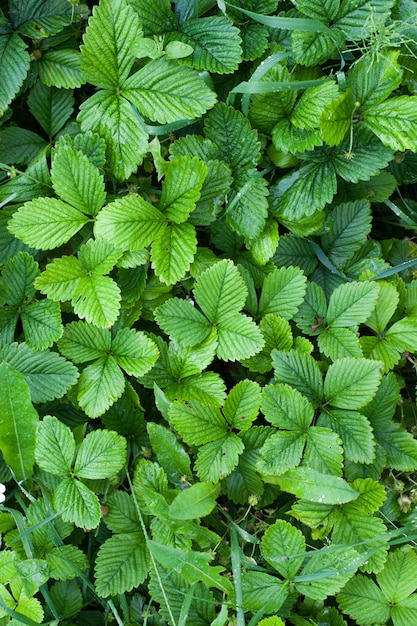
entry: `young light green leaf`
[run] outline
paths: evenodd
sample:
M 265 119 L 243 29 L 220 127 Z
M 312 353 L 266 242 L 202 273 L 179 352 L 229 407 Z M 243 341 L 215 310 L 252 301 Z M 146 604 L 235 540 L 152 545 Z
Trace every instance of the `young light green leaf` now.
M 253 421 L 257 418 L 261 399 L 261 395 L 259 386 L 256 382 L 245 379 L 236 384 L 229 393 L 225 401 L 223 408 L 223 413 L 226 419 L 231 426 L 241 431 L 249 429 Z
M 340 360 L 335 361 L 328 369 L 324 383 L 324 395 L 327 401 L 334 406 L 339 408 L 356 410 L 362 407 L 372 400 L 377 390 L 381 380 L 381 363 L 377 361 L 373 361 L 365 359 L 344 358 Z
M 158 208 L 163 212 L 167 219 L 179 224 L 186 221 L 191 213 L 194 209 L 199 198 L 201 189 L 208 171 L 206 165 L 201 161 L 195 157 L 185 156 L 178 156 L 172 161 L 168 165 L 164 180 L 160 202 Z
M 103 205 L 106 197 L 103 178 L 98 169 L 93 165 L 85 154 L 66 145 L 59 145 L 54 152 L 51 173 L 52 184 L 55 191 L 61 199 L 82 212 L 91 215 L 96 215 Z
M 100 505 L 97 496 L 80 481 L 71 477 L 67 477 L 58 485 L 54 492 L 53 500 L 55 509 L 60 512 L 63 520 L 68 522 L 72 522 L 81 528 L 90 529 L 96 528 L 100 522 Z
M 395 286 L 385 281 L 381 280 L 378 281 L 379 293 L 375 308 L 367 319 L 365 324 L 379 334 L 383 333 L 389 321 L 393 315 L 399 303 L 399 295 Z
M 104 88 L 113 89 L 120 87 L 130 72 L 134 59 L 131 47 L 136 38 L 141 35 L 141 28 L 137 15 L 125 0 L 103 0 L 99 5 L 94 7 L 93 14 L 89 21 L 81 48 L 81 67 L 83 78 L 94 85 Z
M 36 427 L 39 420 L 38 414 L 32 405 L 29 387 L 23 376 L 11 365 L 3 361 L 0 365 L 0 383 L 2 391 L 0 398 L 0 448 L 6 463 L 12 468 L 17 481 L 25 480 L 31 477 L 35 458 L 35 437 Z
M 133 103 L 142 114 L 151 120 L 164 124 L 175 122 L 180 119 L 193 119 L 202 115 L 216 103 L 216 96 L 203 81 L 196 71 L 184 66 L 179 66 L 177 62 L 163 58 L 149 61 L 145 67 L 134 74 L 124 82 L 122 93 L 129 101 Z
M 83 276 L 75 287 L 71 300 L 75 313 L 81 318 L 96 325 L 104 328 L 112 326 L 116 320 L 120 309 L 121 294 L 120 289 L 116 283 L 112 278 L 94 273 L 92 274 Z
M 306 89 L 296 103 L 291 113 L 290 119 L 293 126 L 300 129 L 313 130 L 317 128 L 319 119 L 326 104 L 338 97 L 339 93 L 337 84 L 333 81 L 327 81 L 322 84 Z
M 210 321 L 215 324 L 221 323 L 241 310 L 245 302 L 247 295 L 247 289 L 243 280 L 238 270 L 231 260 L 224 259 L 211 266 L 199 276 L 194 289 L 194 297 L 201 308 Z
M 157 276 L 164 282 L 169 285 L 174 284 L 181 280 L 189 269 L 197 249 L 197 238 L 195 228 L 191 223 L 183 223 L 179 224 L 173 223 L 166 226 L 155 238 L 152 244 L 151 258 L 153 267 Z
M 335 289 L 330 298 L 326 318 L 327 323 L 334 328 L 340 328 L 354 326 L 364 322 L 374 309 L 379 293 L 379 289 L 377 283 L 373 282 L 351 282 L 339 286 Z
M 9 230 L 26 244 L 35 248 L 43 250 L 49 250 L 57 247 L 68 241 L 90 220 L 82 212 L 56 198 L 37 198 L 24 204 L 14 213 L 9 225 Z
M 90 417 L 94 418 L 101 415 L 122 395 L 125 385 L 125 379 L 122 372 L 117 364 L 116 360 L 112 355 L 108 355 L 99 359 L 84 369 L 81 374 L 78 387 L 78 400 L 81 407 Z
M 364 626 L 371 626 L 386 623 L 389 618 L 390 612 L 390 608 L 384 596 L 379 588 L 371 578 L 361 575 L 357 575 L 347 583 L 343 590 L 337 596 L 338 603 L 342 611 L 347 613 Z
M 48 296 L 48 298 L 54 301 L 61 301 L 70 300 L 73 296 L 75 290 L 84 274 L 83 268 L 77 259 L 72 256 L 56 257 L 51 263 L 49 263 L 42 274 L 36 278 L 35 285 L 41 293 Z
M 267 529 L 261 541 L 261 547 L 262 553 L 266 561 L 286 579 L 291 580 L 295 577 L 302 564 L 306 547 L 305 540 L 303 534 L 288 522 L 283 520 L 278 520 Z
M 264 282 L 259 303 L 259 315 L 263 316 L 269 313 L 277 315 L 288 320 L 293 317 L 303 300 L 306 290 L 306 278 L 302 271 L 297 267 L 290 266 L 277 269 L 270 273 L 266 278 Z
M 405 317 L 394 323 L 386 332 L 385 335 L 386 342 L 387 340 L 391 346 L 402 352 L 404 351 L 417 352 L 417 317 Z
M 241 59 L 242 53 L 239 31 L 228 18 L 221 16 L 214 16 L 196 19 L 189 19 L 180 24 L 180 31 L 174 36 L 192 47 L 193 53 L 184 59 L 184 63 L 190 64 L 199 71 L 207 71 L 221 74 L 230 73 L 236 70 Z
M 147 576 L 148 570 L 148 556 L 142 532 L 131 532 L 115 535 L 108 539 L 100 546 L 95 563 L 96 591 L 100 597 L 116 596 L 141 585 Z
M 233 433 L 228 433 L 221 438 L 207 443 L 200 448 L 197 454 L 195 465 L 195 469 L 200 480 L 216 483 L 231 473 L 238 463 L 239 457 L 242 453 L 244 449 L 244 445 L 240 437 Z
M 346 481 L 339 477 L 332 475 L 322 473 L 308 467 L 299 467 L 287 471 L 284 475 L 274 478 L 273 482 L 279 484 L 281 489 L 295 495 L 300 498 L 313 502 L 325 504 L 340 504 L 354 500 L 358 497 L 359 492 L 352 488 Z
M 150 244 L 158 234 L 164 232 L 166 225 L 166 219 L 160 211 L 138 195 L 129 195 L 108 204 L 99 212 L 95 225 L 95 235 L 107 241 L 117 248 L 124 250 L 140 250 Z
M 46 415 L 38 425 L 36 436 L 36 440 L 35 459 L 40 468 L 46 471 L 59 476 L 66 475 L 70 473 L 71 468 L 75 452 L 75 442 L 73 434 L 69 428 L 54 416 Z
M 172 519 L 195 519 L 204 517 L 210 513 L 216 505 L 216 499 L 219 494 L 221 489 L 219 484 L 215 485 L 211 483 L 200 482 L 195 484 L 181 492 L 174 498 L 169 508 L 169 514 Z
M 324 107 L 320 121 L 320 126 L 323 138 L 327 145 L 332 146 L 339 145 L 342 141 L 351 127 L 352 123 L 352 116 L 355 110 L 355 103 L 350 89 L 348 89 L 339 98 L 328 103 Z
M 118 473 L 126 461 L 126 439 L 115 432 L 111 430 L 103 430 L 99 429 L 89 433 L 82 442 L 78 450 L 74 468 L 74 475 L 87 479 L 97 479 L 110 478 Z

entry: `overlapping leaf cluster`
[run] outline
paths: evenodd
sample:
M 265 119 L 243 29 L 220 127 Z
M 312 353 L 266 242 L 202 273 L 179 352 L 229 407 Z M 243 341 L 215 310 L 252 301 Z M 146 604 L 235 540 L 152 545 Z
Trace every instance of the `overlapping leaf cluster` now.
M 415 0 L 240 1 L 101 0 L 93 3 L 10 0 L 0 14 L 0 390 L 0 478 L 7 486 L 7 502 L 0 512 L 0 624 L 104 623 L 111 611 L 117 623 L 181 626 L 344 624 L 409 626 L 416 610 L 415 496 L 415 376 L 417 345 L 417 292 L 415 246 L 401 229 L 417 227 L 412 187 L 417 181 L 417 37 Z

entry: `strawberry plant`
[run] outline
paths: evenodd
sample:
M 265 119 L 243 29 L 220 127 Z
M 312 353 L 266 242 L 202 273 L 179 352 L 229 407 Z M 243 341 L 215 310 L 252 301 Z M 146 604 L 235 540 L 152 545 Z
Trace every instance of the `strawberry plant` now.
M 0 8 L 0 501 L 0 624 L 105 624 L 163 626 L 410 626 L 417 606 L 416 504 L 417 457 L 415 392 L 417 359 L 416 199 L 417 127 L 417 3 L 413 0 L 246 0 L 102 0 L 91 2 L 75 0 L 8 0 Z

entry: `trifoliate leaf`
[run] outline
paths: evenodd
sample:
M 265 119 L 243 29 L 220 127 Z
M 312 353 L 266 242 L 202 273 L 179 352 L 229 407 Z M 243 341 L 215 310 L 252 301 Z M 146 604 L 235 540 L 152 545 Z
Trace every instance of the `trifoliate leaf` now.
M 276 380 L 294 387 L 304 395 L 309 400 L 314 404 L 320 403 L 323 395 L 323 388 L 322 375 L 316 361 L 309 354 L 305 354 L 293 350 L 289 351 L 285 351 L 273 350 L 271 354 L 274 370 Z
M 168 413 L 170 422 L 179 433 L 187 444 L 200 446 L 217 439 L 223 438 L 227 434 L 228 425 L 218 408 L 214 407 L 204 406 L 196 402 L 186 404 L 182 402 L 174 402 L 169 405 Z
M 112 536 L 100 546 L 95 563 L 96 590 L 99 596 L 104 597 L 118 595 L 137 587 L 145 580 L 148 572 L 148 556 L 142 532 L 129 532 Z
M 0 424 L 0 446 L 5 461 L 12 469 L 17 480 L 26 480 L 32 476 L 35 457 L 35 449 L 34 438 L 39 417 L 32 404 L 28 385 L 21 373 L 10 364 L 8 364 L 6 358 L 2 354 L 3 361 L 0 365 L 0 380 L 2 391 L 0 402 L 1 417 Z
M 60 145 L 54 152 L 51 174 L 52 184 L 55 191 L 60 198 L 83 213 L 91 215 L 96 215 L 103 205 L 106 197 L 103 178 L 99 171 L 81 151 L 73 149 L 65 145 Z
M 379 586 L 387 601 L 393 604 L 399 604 L 417 589 L 417 560 L 414 552 L 410 547 L 406 546 L 401 549 L 397 549 L 389 554 L 384 569 L 377 576 Z
M 131 46 L 137 37 L 141 35 L 141 28 L 137 15 L 125 0 L 105 0 L 93 8 L 93 14 L 88 23 L 81 48 L 81 67 L 83 78 L 94 85 L 104 88 L 113 89 L 120 87 L 128 75 L 134 60 L 134 56 L 131 50 Z
M 148 135 L 141 120 L 130 103 L 120 96 L 110 90 L 102 90 L 94 94 L 80 106 L 80 112 L 77 119 L 80 123 L 83 132 L 93 131 L 106 141 L 106 157 L 108 165 L 117 179 L 126 180 L 137 168 L 141 164 L 148 149 Z
M 49 250 L 57 247 L 65 243 L 85 225 L 89 220 L 82 212 L 55 198 L 38 198 L 22 205 L 13 215 L 12 219 L 9 223 L 9 230 L 26 244 L 41 250 Z
M 329 408 L 320 417 L 317 423 L 320 426 L 324 426 L 331 427 L 339 436 L 342 439 L 345 458 L 350 461 L 357 463 L 371 463 L 375 457 L 375 442 L 372 429 L 369 422 L 365 416 L 355 411 L 351 411 Z
M 167 219 L 178 224 L 186 221 L 192 211 L 193 211 L 200 196 L 200 192 L 208 170 L 204 163 L 195 157 L 181 156 L 177 156 L 174 160 L 169 163 L 167 169 L 162 187 L 162 192 L 160 202 L 158 207 L 164 214 Z
M 261 541 L 261 548 L 263 556 L 267 562 L 285 578 L 290 581 L 295 577 L 304 559 L 305 547 L 305 540 L 302 532 L 284 520 L 278 520 L 267 529 Z
M 64 521 L 72 522 L 81 528 L 88 529 L 96 528 L 100 522 L 100 506 L 98 498 L 93 492 L 77 479 L 70 477 L 66 477 L 58 486 L 54 492 L 53 500 L 55 509 L 60 512 Z
M 359 492 L 354 489 L 344 480 L 337 476 L 322 473 L 308 467 L 299 467 L 291 470 L 273 480 L 280 485 L 281 490 L 286 491 L 295 495 L 300 498 L 314 502 L 325 504 L 340 504 L 354 500 L 358 497 Z
M 22 374 L 29 386 L 31 397 L 33 403 L 44 402 L 57 398 L 61 398 L 68 390 L 71 386 L 75 384 L 79 375 L 76 367 L 54 352 L 45 351 L 39 352 L 31 349 L 24 343 L 12 343 L 0 349 L 0 355 L 3 360 Z
M 1 88 L 0 95 L 0 118 L 4 114 L 8 106 L 14 97 L 18 92 L 28 72 L 30 63 L 30 58 L 26 48 L 25 42 L 19 37 L 17 33 L 5 35 L 0 36 L 0 56 L 1 60 L 0 79 Z
M 124 82 L 122 93 L 129 101 L 133 103 L 142 114 L 153 121 L 163 124 L 174 122 L 181 118 L 193 119 L 202 115 L 216 103 L 216 96 L 203 81 L 196 71 L 184 66 L 180 66 L 174 61 L 161 58 L 148 62 L 145 67 L 134 74 Z
M 209 268 L 199 276 L 194 289 L 194 297 L 201 308 L 210 321 L 215 324 L 222 323 L 241 310 L 245 302 L 247 294 L 247 289 L 241 276 L 237 268 L 232 261 L 224 259 L 218 262 Z
M 59 303 L 48 300 L 38 300 L 24 307 L 21 312 L 21 318 L 27 346 L 36 350 L 44 350 L 49 347 L 60 338 L 64 330 L 61 319 L 61 312 Z
M 155 319 L 160 327 L 175 340 L 187 346 L 194 346 L 205 340 L 209 335 L 211 331 L 211 326 L 207 319 L 196 309 L 190 301 L 184 300 L 177 298 L 170 298 L 166 302 L 156 309 L 154 313 Z
M 223 413 L 226 419 L 231 426 L 241 431 L 247 430 L 258 415 L 261 398 L 259 385 L 255 382 L 247 379 L 243 379 L 232 388 L 225 401 L 223 408 Z
M 99 429 L 89 433 L 82 442 L 78 450 L 73 472 L 77 477 L 88 479 L 97 479 L 110 478 L 118 473 L 125 463 L 126 459 L 126 439 L 115 432 L 111 430 L 103 430 Z
M 220 359 L 233 361 L 238 360 L 247 359 L 259 352 L 265 343 L 261 332 L 255 322 L 250 318 L 245 315 L 236 313 L 222 321 L 218 327 L 218 342 L 217 355 Z
M 352 282 L 341 285 L 335 289 L 330 298 L 326 318 L 327 323 L 334 328 L 340 328 L 354 326 L 364 322 L 371 313 L 375 306 L 379 293 L 378 285 L 374 282 Z
M 363 122 L 382 142 L 393 150 L 402 151 L 409 149 L 416 153 L 417 149 L 417 96 L 398 96 L 390 99 L 384 102 L 372 105 L 363 109 Z
M 177 224 L 173 223 L 166 226 L 155 238 L 152 244 L 151 258 L 153 267 L 157 276 L 164 282 L 169 285 L 175 284 L 184 277 L 186 273 L 189 269 L 197 249 L 197 240 L 195 228 L 192 224 L 186 223 Z
M 212 511 L 216 504 L 216 499 L 220 491 L 220 485 L 214 485 L 211 483 L 200 482 L 195 484 L 178 494 L 171 503 L 169 510 L 170 517 L 174 519 L 195 519 L 203 517 L 207 515 Z
M 54 136 L 64 125 L 73 112 L 74 104 L 73 90 L 61 89 L 54 87 L 48 87 L 38 80 L 32 88 L 27 99 L 29 110 L 39 123 L 47 135 L 50 137 Z
M 208 115 L 205 121 L 205 134 L 209 138 L 217 145 L 223 159 L 230 167 L 234 176 L 244 173 L 256 166 L 260 156 L 260 145 L 257 139 L 257 135 L 256 131 L 252 130 L 248 121 L 242 114 L 235 109 L 231 107 L 221 103 Z
M 373 361 L 365 359 L 355 359 L 346 357 L 331 364 L 327 372 L 324 384 L 324 394 L 328 402 L 334 406 L 339 408 L 356 410 L 370 402 L 375 395 L 381 379 L 381 363 L 377 361 Z
M 94 418 L 101 415 L 122 395 L 125 385 L 125 379 L 114 357 L 110 356 L 102 357 L 84 369 L 81 374 L 78 385 L 78 400 L 81 408 L 86 412 L 88 416 Z
M 36 461 L 40 468 L 55 475 L 65 475 L 70 473 L 71 468 L 75 452 L 75 441 L 71 430 L 54 416 L 46 415 L 38 425 L 36 436 L 36 444 L 35 455 Z
M 240 437 L 233 433 L 228 433 L 223 437 L 210 442 L 200 447 L 196 458 L 195 469 L 200 480 L 216 483 L 231 473 L 238 463 L 239 455 L 244 451 L 244 445 Z
M 230 73 L 236 70 L 241 60 L 242 51 L 240 46 L 241 42 L 239 31 L 228 18 L 221 16 L 213 16 L 187 20 L 180 25 L 179 32 L 175 33 L 175 37 L 191 46 L 193 50 L 192 54 L 186 57 L 183 62 L 191 65 L 199 71 L 203 70 L 220 74 Z
M 118 248 L 125 250 L 140 250 L 150 244 L 157 235 L 164 231 L 167 221 L 161 212 L 139 196 L 129 195 L 108 204 L 99 212 L 95 225 L 95 235 L 102 238 Z
M 154 364 L 158 356 L 158 351 L 156 346 L 153 341 L 146 336 L 143 332 L 125 328 L 119 332 L 112 340 L 111 351 L 118 365 L 130 375 L 141 376 L 148 372 Z
M 268 421 L 278 428 L 301 431 L 305 431 L 311 424 L 314 414 L 314 410 L 312 406 L 300 392 L 285 384 L 278 383 L 265 386 L 262 392 L 262 398 L 261 409 Z
M 80 87 L 83 82 L 84 82 L 80 66 L 80 54 L 77 50 L 64 49 L 62 50 L 49 50 L 43 55 L 36 65 L 41 80 L 45 85 L 68 89 Z
M 259 315 L 263 317 L 266 314 L 273 314 L 288 320 L 291 319 L 296 312 L 304 297 L 306 288 L 306 278 L 302 271 L 297 267 L 283 267 L 272 272 L 265 278 L 259 303 Z
M 371 63 L 368 57 L 364 56 L 356 62 L 349 72 L 348 79 L 348 84 L 351 89 L 354 101 L 360 103 L 359 112 L 362 107 L 368 107 L 381 103 L 400 85 L 403 73 L 397 62 L 399 54 L 399 50 L 390 50 L 385 53 L 380 55 L 376 58 L 372 58 Z
M 321 237 L 321 246 L 328 257 L 337 268 L 342 268 L 358 249 L 365 243 L 367 234 L 371 231 L 371 214 L 369 202 L 362 200 L 358 201 L 345 203 L 336 206 L 332 213 L 332 228 Z

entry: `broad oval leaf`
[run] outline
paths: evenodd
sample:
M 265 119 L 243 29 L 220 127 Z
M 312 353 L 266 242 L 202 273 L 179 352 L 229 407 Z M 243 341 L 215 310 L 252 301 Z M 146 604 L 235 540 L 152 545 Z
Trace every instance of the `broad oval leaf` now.
M 278 484 L 282 490 L 293 494 L 300 498 L 313 502 L 324 504 L 340 504 L 354 500 L 359 496 L 359 492 L 354 489 L 344 480 L 340 477 L 322 473 L 309 467 L 298 467 L 288 471 L 284 474 L 273 479 L 273 482 Z
M 306 547 L 305 539 L 302 533 L 288 522 L 283 520 L 278 520 L 267 529 L 261 541 L 261 551 L 266 561 L 285 578 L 291 580 L 295 577 L 304 559 L 304 555 Z
M 93 431 L 87 435 L 81 444 L 77 453 L 76 461 L 74 467 L 74 474 L 80 478 L 95 479 L 110 478 L 118 473 L 125 463 L 126 459 L 126 439 L 115 432 L 110 430 L 99 430 Z
M 99 597 L 116 596 L 139 586 L 146 578 L 148 571 L 148 556 L 143 534 L 139 532 L 113 535 L 100 546 L 95 563 L 95 572 L 96 580 L 95 587 Z
M 306 277 L 302 271 L 297 267 L 290 266 L 277 269 L 272 272 L 265 278 L 259 303 L 259 315 L 274 314 L 283 318 L 289 320 L 293 317 L 303 300 L 306 290 Z
M 78 400 L 81 407 L 90 417 L 94 418 L 103 414 L 122 394 L 125 387 L 125 379 L 122 372 L 113 356 L 109 355 L 99 359 L 84 369 L 81 374 L 78 386 Z
M 169 508 L 169 514 L 172 519 L 195 519 L 203 517 L 209 514 L 216 505 L 216 499 L 220 492 L 221 488 L 219 484 L 214 485 L 211 483 L 201 482 L 195 484 L 181 492 L 174 498 Z
M 382 366 L 381 362 L 364 359 L 357 359 L 346 357 L 346 358 L 338 360 L 331 364 L 327 372 L 324 384 L 324 394 L 327 401 L 331 405 L 339 408 L 356 410 L 364 406 L 371 401 L 377 390 L 381 380 L 382 370 Z
M 53 416 L 47 414 L 38 425 L 36 436 L 36 444 L 35 457 L 37 463 L 43 470 L 59 476 L 69 474 L 75 452 L 75 439 L 69 427 Z
M 60 512 L 64 521 L 72 522 L 81 528 L 88 529 L 96 528 L 99 524 L 101 515 L 100 506 L 98 498 L 88 487 L 75 478 L 67 477 L 57 486 L 54 493 L 53 500 L 55 509 Z

